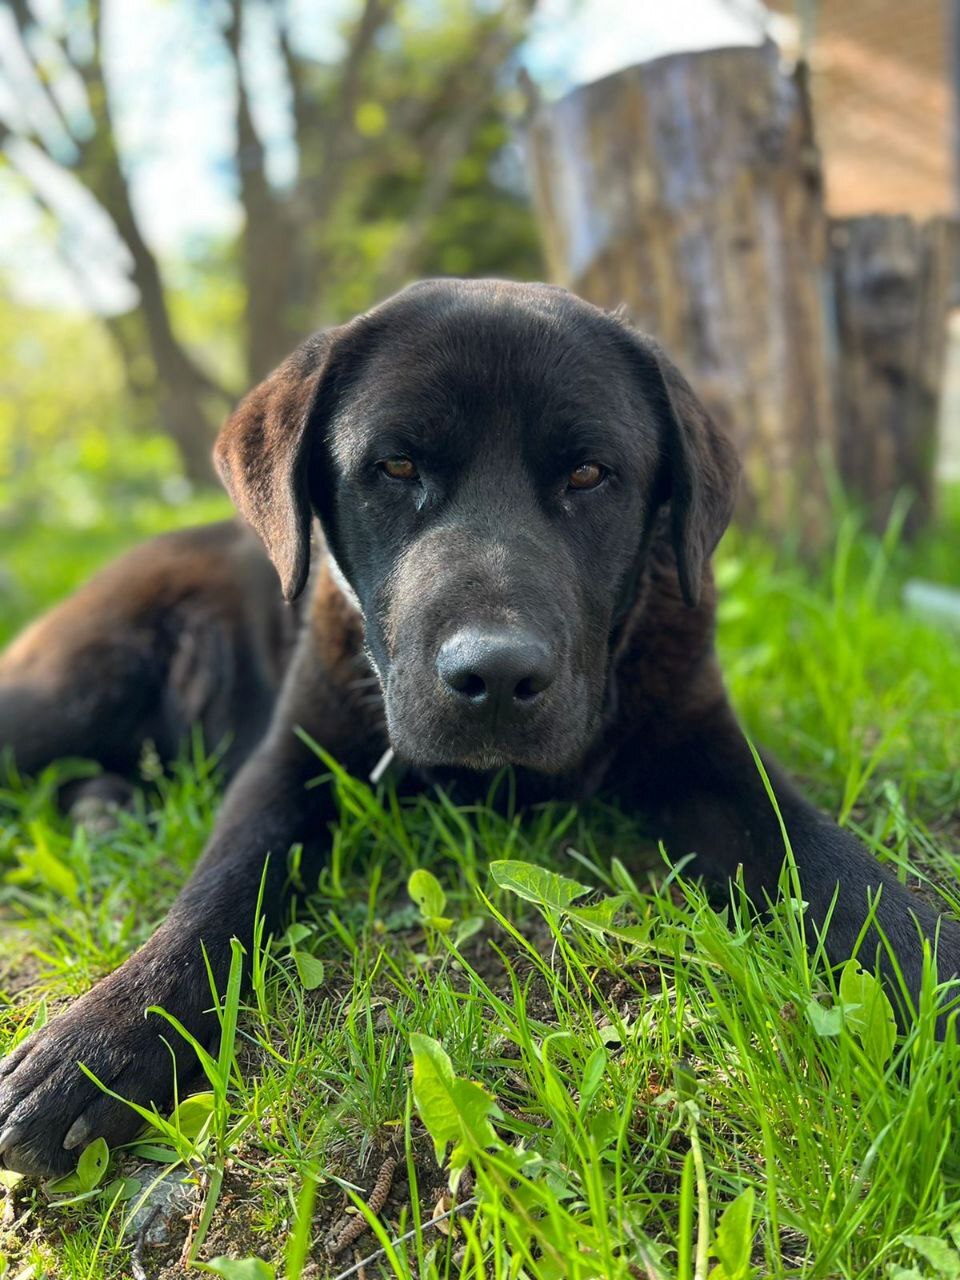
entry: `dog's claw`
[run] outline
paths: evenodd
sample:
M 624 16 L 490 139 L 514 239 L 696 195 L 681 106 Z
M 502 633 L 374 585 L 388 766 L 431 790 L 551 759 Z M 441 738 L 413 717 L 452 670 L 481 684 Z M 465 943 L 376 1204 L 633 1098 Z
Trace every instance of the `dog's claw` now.
M 0 1157 L 2 1157 L 5 1151 L 16 1145 L 24 1135 L 25 1131 L 24 1126 L 15 1123 L 7 1126 L 0 1135 Z
M 72 1150 L 78 1147 L 86 1145 L 92 1135 L 91 1124 L 85 1115 L 81 1115 L 71 1126 L 64 1137 L 63 1146 L 65 1150 Z

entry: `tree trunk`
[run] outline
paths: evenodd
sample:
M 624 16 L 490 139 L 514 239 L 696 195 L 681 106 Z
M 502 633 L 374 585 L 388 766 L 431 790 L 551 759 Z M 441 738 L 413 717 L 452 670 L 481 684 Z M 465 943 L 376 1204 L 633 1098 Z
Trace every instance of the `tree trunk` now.
M 143 245 L 144 253 L 134 252 L 132 278 L 141 293 L 138 313 L 145 336 L 144 350 L 149 350 L 156 373 L 156 390 L 163 427 L 173 440 L 180 454 L 186 476 L 195 483 L 208 486 L 215 479 L 211 454 L 218 414 L 210 409 L 212 399 L 221 413 L 226 402 L 219 388 L 201 371 L 173 333 L 164 291 L 153 254 Z M 133 241 L 142 244 L 137 227 L 132 221 L 121 233 L 128 245 Z
M 602 307 L 625 303 L 634 321 L 659 338 L 689 376 L 711 413 L 737 443 L 746 468 L 742 510 L 773 530 L 797 526 L 814 538 L 826 527 L 827 491 L 822 461 L 834 453 L 836 423 L 827 262 L 828 240 L 818 153 L 814 147 L 805 79 L 782 74 L 776 49 L 770 45 L 673 55 L 617 73 L 536 111 L 529 131 L 533 179 L 552 276 Z
M 953 304 L 958 255 L 958 223 L 954 219 L 936 218 L 921 226 L 907 216 L 877 215 L 836 220 L 832 225 L 831 242 L 839 353 L 839 405 L 838 468 L 845 485 L 866 503 L 874 526 L 881 529 L 889 518 L 896 494 L 905 487 L 914 499 L 906 518 L 906 530 L 912 534 L 928 523 L 932 512 L 939 407 L 946 352 L 948 311 Z
M 266 152 L 255 127 L 241 53 L 246 10 L 243 0 L 232 0 L 226 34 L 236 76 L 236 165 L 244 214 L 241 238 L 243 277 L 247 292 L 246 323 L 246 380 L 251 386 L 263 378 L 284 359 L 299 337 L 289 323 L 288 307 L 294 251 L 293 237 L 297 228 L 288 216 L 288 206 L 274 195 L 266 173 Z

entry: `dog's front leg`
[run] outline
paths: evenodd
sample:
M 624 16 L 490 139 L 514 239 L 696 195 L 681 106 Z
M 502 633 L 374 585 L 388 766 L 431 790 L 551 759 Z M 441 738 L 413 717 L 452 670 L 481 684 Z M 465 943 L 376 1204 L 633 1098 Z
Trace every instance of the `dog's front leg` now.
M 165 1019 L 145 1011 L 155 1005 L 176 1017 L 201 1043 L 213 1044 L 219 1034 L 202 953 L 207 955 L 219 991 L 223 992 L 235 936 L 249 948 L 261 881 L 267 922 L 278 920 L 287 876 L 287 853 L 293 842 L 305 845 L 301 869 L 305 883 L 315 874 L 327 844 L 327 823 L 336 815 L 330 788 L 305 785 L 325 769 L 293 731 L 297 722 L 354 769 L 374 764 L 378 744 L 363 716 L 308 640 L 301 649 L 269 736 L 231 784 L 212 838 L 199 864 L 159 929 L 135 955 L 0 1063 L 0 1166 L 27 1173 L 54 1174 L 71 1168 L 84 1144 L 101 1135 L 113 1144 L 132 1138 L 141 1123 L 132 1109 L 102 1093 L 77 1066 L 81 1062 L 115 1093 L 143 1104 L 165 1104 L 171 1096 L 175 1063 L 181 1082 L 198 1067 L 194 1053 Z
M 825 951 L 832 964 L 850 959 L 870 910 L 897 958 L 910 997 L 915 999 L 920 987 L 924 938 L 938 940 L 937 959 L 941 980 L 960 974 L 960 927 L 900 884 L 850 833 L 844 831 L 803 798 L 774 762 L 763 761 L 777 804 L 772 803 L 759 768 L 729 705 L 723 703 L 665 739 L 654 734 L 635 741 L 623 752 L 616 772 L 622 801 L 653 816 L 670 855 L 676 860 L 689 853 L 697 855 L 692 870 L 714 882 L 727 882 L 741 870 L 748 895 L 761 908 L 775 899 L 786 852 L 784 828 L 795 860 L 802 898 L 807 904 L 807 939 L 812 945 L 826 925 Z M 875 929 L 869 928 L 857 955 L 868 968 L 878 959 L 896 1003 L 899 991 L 888 953 Z

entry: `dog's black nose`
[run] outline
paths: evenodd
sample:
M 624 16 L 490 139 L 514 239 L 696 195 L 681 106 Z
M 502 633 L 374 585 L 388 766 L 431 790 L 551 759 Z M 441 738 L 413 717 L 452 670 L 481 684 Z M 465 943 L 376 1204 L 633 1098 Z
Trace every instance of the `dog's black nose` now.
M 555 662 L 547 645 L 530 632 L 511 630 L 485 630 L 469 628 L 457 632 L 441 646 L 437 660 L 437 670 L 443 685 L 459 699 L 491 715 L 512 714 L 533 706 L 555 677 Z

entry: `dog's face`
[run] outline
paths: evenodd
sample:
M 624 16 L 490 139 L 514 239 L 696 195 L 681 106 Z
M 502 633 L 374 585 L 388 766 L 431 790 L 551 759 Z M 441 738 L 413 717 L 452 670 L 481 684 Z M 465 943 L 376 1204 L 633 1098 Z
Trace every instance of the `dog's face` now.
M 615 319 L 558 288 L 485 281 L 436 281 L 413 287 L 348 325 L 311 340 L 244 402 L 218 441 L 218 464 L 243 514 L 262 534 L 291 596 L 303 587 L 311 510 L 320 516 L 331 553 L 363 612 L 367 648 L 382 683 L 390 740 L 402 757 L 416 764 L 494 768 L 509 762 L 550 773 L 572 768 L 583 755 L 602 711 L 611 637 L 628 606 L 654 516 L 663 502 L 672 501 L 679 579 L 689 603 L 696 601 L 704 563 L 729 516 L 736 464 L 684 382 L 656 349 Z

